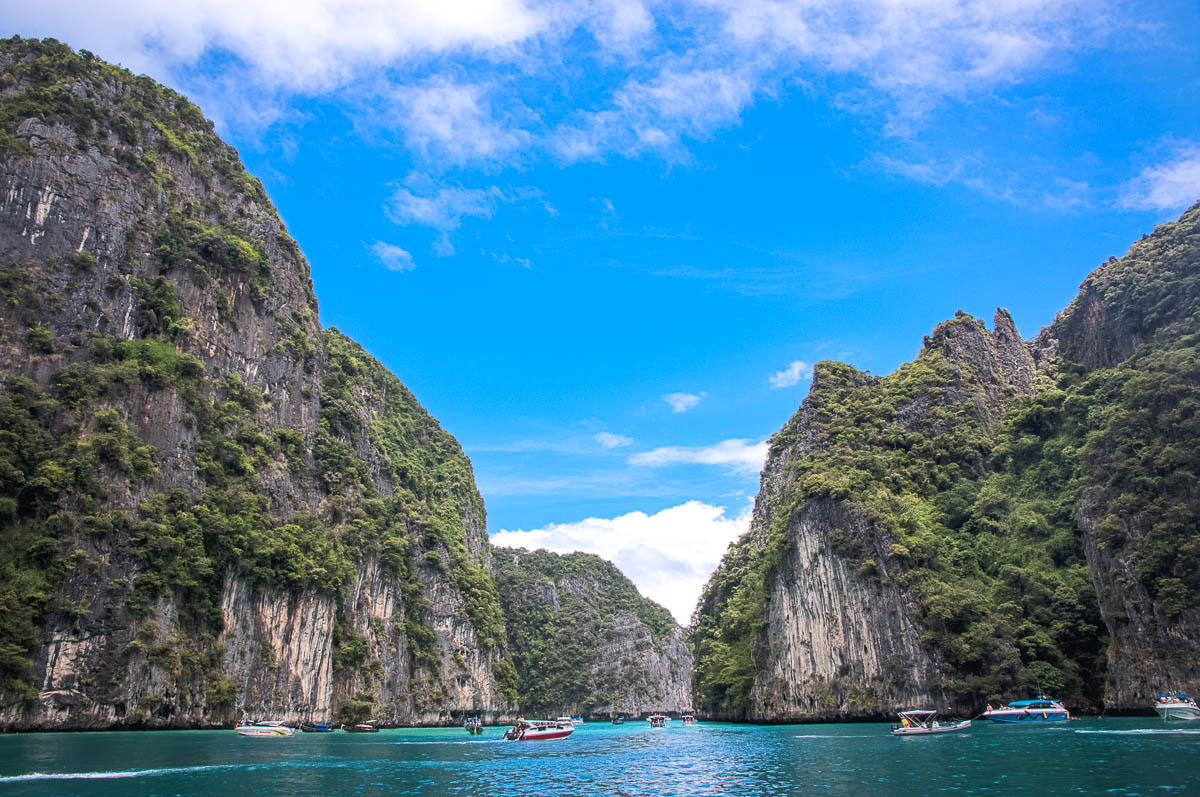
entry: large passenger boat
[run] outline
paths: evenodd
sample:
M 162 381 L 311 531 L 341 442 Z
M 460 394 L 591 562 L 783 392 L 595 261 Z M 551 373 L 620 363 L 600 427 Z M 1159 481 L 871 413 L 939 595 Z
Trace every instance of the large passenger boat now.
M 1027 724 L 1066 721 L 1070 719 L 1070 714 L 1060 701 L 1042 696 L 1031 699 L 1014 701 L 996 710 L 989 705 L 987 710 L 982 716 L 986 719 L 997 722 Z

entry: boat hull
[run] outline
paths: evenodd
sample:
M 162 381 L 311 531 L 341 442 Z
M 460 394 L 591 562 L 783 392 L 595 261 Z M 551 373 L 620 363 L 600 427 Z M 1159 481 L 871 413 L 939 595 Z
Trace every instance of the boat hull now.
M 941 726 L 934 728 L 915 727 L 903 728 L 895 728 L 891 731 L 891 735 L 896 736 L 914 736 L 931 735 L 951 733 L 965 730 L 971 728 L 971 720 L 966 720 L 955 725 Z
M 1200 720 L 1200 707 L 1194 706 L 1175 704 L 1168 704 L 1166 705 L 1156 705 L 1155 710 L 1162 719 L 1167 720 Z

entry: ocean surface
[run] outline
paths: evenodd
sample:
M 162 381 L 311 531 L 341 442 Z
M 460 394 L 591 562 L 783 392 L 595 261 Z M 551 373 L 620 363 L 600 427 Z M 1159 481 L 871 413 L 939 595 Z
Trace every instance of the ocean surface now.
M 756 726 L 709 723 L 652 730 L 643 722 L 585 724 L 567 740 L 523 743 L 501 741 L 502 728 L 490 727 L 474 738 L 461 729 L 389 729 L 373 735 L 299 733 L 286 738 L 243 738 L 230 731 L 123 732 L 0 735 L 0 795 L 390 795 L 637 795 L 826 795 L 1015 794 L 1200 795 L 1200 726 L 1148 719 L 1088 719 L 1042 727 L 1008 727 L 977 720 L 969 731 L 935 737 L 892 738 L 887 724 Z

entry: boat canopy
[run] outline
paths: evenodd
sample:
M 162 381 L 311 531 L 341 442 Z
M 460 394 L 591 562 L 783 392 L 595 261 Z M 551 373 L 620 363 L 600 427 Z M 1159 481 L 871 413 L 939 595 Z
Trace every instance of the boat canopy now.
M 1179 693 L 1175 694 L 1170 694 L 1160 695 L 1156 697 L 1157 700 L 1161 700 L 1169 698 L 1173 698 L 1183 700 L 1189 700 L 1190 696 L 1186 694 Z
M 1051 703 L 1057 703 L 1058 701 L 1054 699 L 1039 696 L 1038 698 L 1034 699 L 1013 701 L 1007 704 L 1009 707 L 1028 707 L 1036 704 Z
M 936 710 L 910 710 L 898 712 L 898 716 L 902 717 L 906 717 L 912 720 L 924 720 L 930 718 L 938 713 Z

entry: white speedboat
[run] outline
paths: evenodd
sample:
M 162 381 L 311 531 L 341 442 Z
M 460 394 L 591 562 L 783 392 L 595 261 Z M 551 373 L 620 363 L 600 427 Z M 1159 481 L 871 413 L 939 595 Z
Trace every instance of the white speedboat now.
M 254 723 L 244 723 L 237 726 L 235 730 L 239 735 L 255 737 L 275 737 L 290 736 L 295 733 L 295 728 L 286 726 L 280 721 L 261 721 Z
M 665 727 L 670 720 L 670 718 L 664 715 L 651 715 L 647 720 L 651 728 L 658 728 Z
M 966 730 L 972 725 L 970 720 L 944 725 L 938 722 L 935 718 L 938 712 L 933 710 L 911 710 L 897 713 L 901 720 L 899 725 L 892 726 L 891 735 L 898 736 L 907 736 L 941 734 Z
M 1200 707 L 1193 698 L 1185 693 L 1159 695 L 1155 699 L 1155 709 L 1159 716 L 1165 720 L 1200 720 Z

